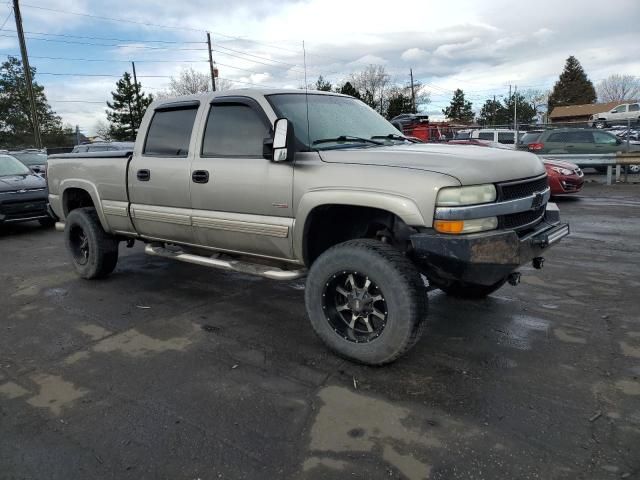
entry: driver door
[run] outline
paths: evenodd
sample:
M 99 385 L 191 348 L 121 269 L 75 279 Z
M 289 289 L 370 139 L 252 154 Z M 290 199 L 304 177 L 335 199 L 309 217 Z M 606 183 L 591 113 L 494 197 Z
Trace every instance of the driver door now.
M 191 194 L 192 218 L 196 243 L 200 245 L 228 251 L 280 258 L 292 258 L 292 242 L 293 214 L 292 203 L 294 166 L 292 162 L 274 162 L 265 157 L 265 140 L 272 138 L 272 125 L 261 106 L 253 98 L 237 96 L 214 99 L 208 109 L 205 127 L 198 142 L 198 150 L 191 167 Z

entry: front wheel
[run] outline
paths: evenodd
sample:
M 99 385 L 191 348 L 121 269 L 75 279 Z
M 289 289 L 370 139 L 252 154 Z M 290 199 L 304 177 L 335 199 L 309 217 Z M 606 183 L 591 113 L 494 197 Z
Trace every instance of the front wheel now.
M 82 278 L 91 279 L 105 277 L 113 271 L 117 263 L 118 255 L 118 241 L 106 233 L 100 223 L 96 210 L 92 208 L 80 208 L 72 211 L 67 217 L 65 228 L 65 243 L 75 269 Z
M 593 127 L 595 128 L 602 129 L 607 127 L 607 125 L 606 121 L 600 120 L 595 122 L 594 121 Z
M 448 295 L 460 298 L 471 299 L 481 299 L 493 293 L 503 286 L 508 279 L 505 278 L 491 285 L 483 285 L 458 281 L 453 281 L 446 286 L 440 286 L 438 287 Z
M 305 296 L 306 307 L 313 328 L 320 338 L 336 353 L 350 360 L 369 365 L 381 365 L 392 362 L 408 351 L 420 338 L 427 313 L 427 292 L 420 275 L 412 263 L 399 251 L 390 245 L 374 240 L 351 240 L 333 247 L 322 254 L 312 265 L 308 275 Z

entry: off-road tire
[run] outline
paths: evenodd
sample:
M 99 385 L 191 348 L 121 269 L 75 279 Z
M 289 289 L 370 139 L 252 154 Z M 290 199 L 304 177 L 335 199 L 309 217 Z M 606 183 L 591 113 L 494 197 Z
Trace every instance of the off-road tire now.
M 506 283 L 507 279 L 505 278 L 492 285 L 482 285 L 457 281 L 452 281 L 448 286 L 440 286 L 438 287 L 448 295 L 459 298 L 470 299 L 481 299 L 493 293 L 503 286 Z
M 360 239 L 345 242 L 337 245 L 324 252 L 311 266 L 306 283 L 305 299 L 306 307 L 313 329 L 329 348 L 342 357 L 359 363 L 376 366 L 393 362 L 412 348 L 422 335 L 428 310 L 428 299 L 427 292 L 419 272 L 405 255 L 394 247 L 376 240 Z M 331 281 L 346 272 L 354 272 L 371 280 L 378 292 L 384 296 L 386 320 L 378 336 L 369 341 L 357 343 L 342 336 L 332 325 L 327 312 L 328 301 L 325 292 Z
M 106 277 L 114 270 L 118 259 L 118 247 L 119 243 L 116 239 L 105 232 L 101 225 L 95 208 L 87 207 L 73 210 L 67 217 L 65 224 L 65 243 L 75 269 L 79 276 L 86 279 L 94 279 Z M 84 235 L 82 244 L 86 244 L 86 254 L 79 246 L 78 235 Z

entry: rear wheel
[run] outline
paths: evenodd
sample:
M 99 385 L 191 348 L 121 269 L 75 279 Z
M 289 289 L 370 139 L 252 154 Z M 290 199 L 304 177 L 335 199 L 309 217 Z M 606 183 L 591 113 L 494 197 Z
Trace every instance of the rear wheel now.
M 419 273 L 410 261 L 399 251 L 391 246 L 375 240 L 351 240 L 333 247 L 322 254 L 313 264 L 308 275 L 305 296 L 307 310 L 312 326 L 320 338 L 335 352 L 348 359 L 370 365 L 381 365 L 394 361 L 408 351 L 420 338 L 427 313 L 427 293 Z
M 482 285 L 458 281 L 453 281 L 447 286 L 438 287 L 448 295 L 460 298 L 473 299 L 481 299 L 493 293 L 503 286 L 508 279 L 505 278 L 491 285 Z
M 67 249 L 71 256 L 74 267 L 77 272 L 82 278 L 91 279 L 105 277 L 113 271 L 117 263 L 118 255 L 118 241 L 106 233 L 101 225 L 97 214 L 94 208 L 80 208 L 72 211 L 67 217 L 65 228 L 65 241 Z

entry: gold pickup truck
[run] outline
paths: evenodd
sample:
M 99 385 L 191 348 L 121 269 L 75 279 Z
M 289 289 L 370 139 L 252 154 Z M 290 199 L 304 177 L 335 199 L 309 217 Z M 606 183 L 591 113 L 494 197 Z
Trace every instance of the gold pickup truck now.
M 531 262 L 540 269 L 545 249 L 569 233 L 568 225 L 560 223 L 558 208 L 548 201 L 550 193 L 543 163 L 531 153 L 470 146 L 418 143 L 401 135 L 395 127 L 359 100 L 339 94 L 293 90 L 237 90 L 155 101 L 147 110 L 132 151 L 55 155 L 49 157 L 48 176 L 51 203 L 77 273 L 87 280 L 107 276 L 116 266 L 120 242 L 144 241 L 146 253 L 212 267 L 258 275 L 275 280 L 292 280 L 306 277 L 306 307 L 313 329 L 332 350 L 351 360 L 373 365 L 387 364 L 405 353 L 420 337 L 427 312 L 427 289 L 438 288 L 453 296 L 472 298 L 487 296 L 507 282 L 517 284 L 519 265 Z

